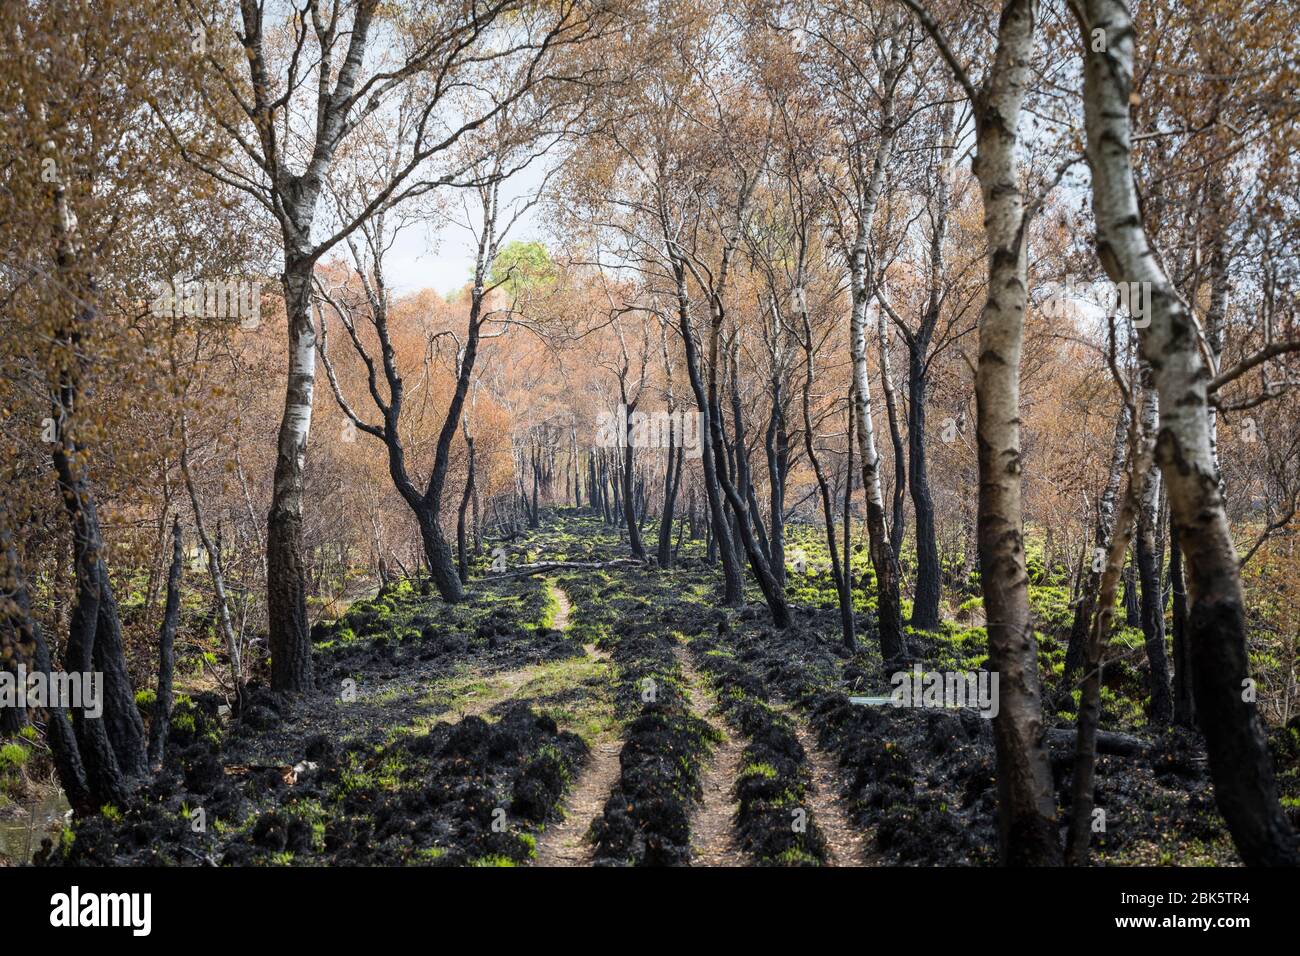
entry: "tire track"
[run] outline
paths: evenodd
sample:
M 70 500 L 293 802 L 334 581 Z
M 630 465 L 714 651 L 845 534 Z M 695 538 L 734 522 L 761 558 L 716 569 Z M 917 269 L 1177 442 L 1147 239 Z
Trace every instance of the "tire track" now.
M 550 825 L 538 836 L 535 866 L 544 867 L 590 866 L 595 849 L 587 838 L 592 821 L 602 813 L 606 801 L 619 776 L 622 744 L 616 737 L 596 740 L 591 746 L 590 757 L 564 801 L 563 819 Z M 558 606 L 553 625 L 558 631 L 568 628 L 572 607 L 571 602 L 563 589 L 553 586 Z M 585 644 L 584 649 L 588 657 L 602 661 L 607 668 L 612 668 L 609 654 L 592 644 Z
M 870 853 L 868 835 L 851 823 L 843 798 L 839 773 L 833 760 L 818 747 L 814 736 L 805 723 L 787 704 L 777 707 L 792 720 L 795 734 L 804 750 L 812 772 L 813 784 L 809 792 L 811 815 L 818 823 L 826 840 L 828 851 L 827 866 L 869 866 L 878 865 Z
M 749 865 L 749 861 L 736 843 L 734 825 L 738 805 L 732 793 L 743 758 L 744 745 L 716 715 L 716 699 L 702 675 L 695 669 L 684 649 L 677 648 L 677 657 L 687 684 L 687 691 L 696 715 L 710 724 L 723 738 L 711 754 L 701 782 L 703 795 L 701 804 L 692 815 L 690 827 L 692 855 L 691 866 L 732 867 Z

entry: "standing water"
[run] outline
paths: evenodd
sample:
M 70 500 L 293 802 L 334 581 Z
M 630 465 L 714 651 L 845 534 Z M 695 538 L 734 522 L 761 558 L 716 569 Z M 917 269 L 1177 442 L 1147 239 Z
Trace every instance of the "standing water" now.
M 16 865 L 30 862 L 42 839 L 59 826 L 63 825 L 70 806 L 62 790 L 56 790 L 51 794 L 23 806 L 21 813 L 0 819 L 0 865 Z

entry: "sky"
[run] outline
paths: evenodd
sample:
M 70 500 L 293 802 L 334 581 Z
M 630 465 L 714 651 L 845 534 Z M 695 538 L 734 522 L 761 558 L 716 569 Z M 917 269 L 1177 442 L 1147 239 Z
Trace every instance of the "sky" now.
M 392 292 L 403 295 L 431 287 L 445 297 L 460 289 L 471 277 L 476 241 L 474 235 L 462 225 L 430 219 L 408 226 L 400 231 L 384 262 L 386 277 Z M 536 205 L 524 214 L 505 238 L 501 245 L 516 240 L 548 242 L 543 213 Z M 513 177 L 503 189 L 503 204 L 531 194 L 542 184 L 546 168 L 539 162 Z M 469 214 L 476 218 L 481 214 L 477 202 L 469 204 Z M 458 203 L 455 213 L 461 220 L 466 215 Z M 508 212 L 503 208 L 502 221 L 509 218 Z

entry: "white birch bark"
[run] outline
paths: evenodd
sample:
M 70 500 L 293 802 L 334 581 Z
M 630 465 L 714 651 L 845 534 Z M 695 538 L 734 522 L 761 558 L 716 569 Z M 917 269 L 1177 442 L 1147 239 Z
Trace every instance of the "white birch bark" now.
M 1127 4 L 1121 0 L 1073 0 L 1085 48 L 1085 110 L 1088 160 L 1092 171 L 1098 254 L 1112 281 L 1149 283 L 1151 323 L 1138 331 L 1141 354 L 1151 367 L 1163 412 L 1155 455 L 1165 478 L 1172 517 L 1187 564 L 1188 632 L 1198 716 L 1207 744 L 1216 799 L 1245 863 L 1252 865 L 1300 863 L 1293 832 L 1278 804 L 1271 763 L 1253 701 L 1242 691 L 1250 677 L 1238 557 L 1225 513 L 1213 450 L 1207 387 L 1211 375 L 1200 353 L 1194 321 L 1147 242 L 1131 164 L 1130 100 L 1133 83 L 1135 31 Z

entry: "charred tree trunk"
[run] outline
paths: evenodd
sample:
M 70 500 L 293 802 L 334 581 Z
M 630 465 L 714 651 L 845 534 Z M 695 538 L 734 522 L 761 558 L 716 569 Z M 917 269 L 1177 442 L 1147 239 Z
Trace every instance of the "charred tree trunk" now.
M 832 564 L 832 576 L 839 600 L 842 640 L 849 651 L 855 650 L 856 643 L 851 590 L 848 586 L 848 567 L 841 565 L 839 550 L 835 532 L 835 511 L 830 489 L 815 448 L 810 395 L 814 378 L 814 346 L 810 322 L 805 311 L 803 319 L 806 376 L 802 396 L 805 452 L 813 469 L 822 506 L 825 533 Z
M 475 447 L 473 437 L 469 435 L 467 423 L 464 424 L 468 460 L 466 480 L 458 512 L 457 529 L 457 557 L 458 573 L 462 584 L 468 584 L 469 576 L 466 518 L 468 508 L 473 497 L 475 486 Z
M 625 403 L 623 413 L 628 416 L 627 429 L 628 439 L 622 450 L 623 455 L 622 470 L 623 494 L 627 516 L 627 526 L 630 550 L 635 558 L 644 561 L 646 557 L 644 546 L 642 541 L 637 511 L 637 494 L 635 484 L 635 453 L 630 420 L 635 411 L 637 402 L 629 405 Z
M 148 757 L 151 767 L 159 767 L 163 763 L 170 727 L 173 701 L 174 641 L 180 617 L 180 593 L 183 564 L 182 534 L 179 519 L 173 521 L 173 553 L 167 581 L 165 610 L 159 633 L 159 663 L 157 687 L 149 734 Z
M 684 344 L 690 383 L 701 415 L 704 432 L 701 436 L 703 475 L 712 534 L 709 547 L 710 554 L 720 554 L 723 568 L 724 582 L 723 605 L 730 607 L 739 606 L 743 600 L 743 586 L 723 502 L 718 470 L 722 463 L 715 460 L 715 446 L 712 440 L 714 411 L 708 399 L 701 373 L 697 342 L 691 327 L 686 265 L 674 254 L 672 259 L 675 275 L 678 304 L 678 320 Z
M 745 501 L 753 532 L 761 554 L 772 578 L 783 594 L 784 589 L 783 570 L 779 575 L 773 564 L 770 542 L 767 536 L 753 484 L 740 391 L 739 357 L 739 342 L 730 350 L 731 382 L 731 397 L 733 424 L 733 432 L 736 466 L 736 483 L 739 495 Z
M 74 561 L 76 588 L 76 599 L 65 649 L 64 671 L 86 675 L 94 670 L 94 656 L 101 601 L 101 578 L 96 556 L 99 552 L 97 534 L 92 537 L 89 531 L 96 523 L 83 517 L 88 509 L 93 515 L 93 503 L 76 502 L 75 492 L 64 492 L 73 521 Z M 86 788 L 92 809 L 97 810 L 106 804 L 122 805 L 130 788 L 107 730 L 107 722 L 100 719 L 88 719 L 78 711 L 73 713 L 72 724 L 85 773 Z
M 675 551 L 672 545 L 673 523 L 684 464 L 684 447 L 682 434 L 678 434 L 675 443 L 670 443 L 664 487 L 664 501 L 659 523 L 659 531 L 657 547 L 657 557 L 659 568 L 670 568 L 674 565 Z
M 1191 649 L 1188 645 L 1187 626 L 1187 597 L 1182 567 L 1182 557 L 1178 527 L 1171 522 L 1170 537 L 1169 576 L 1172 593 L 1172 626 L 1174 667 L 1173 710 L 1173 720 L 1176 725 L 1184 727 L 1194 727 L 1196 723 L 1196 713 L 1193 689 L 1191 661 Z
M 890 547 L 896 557 L 900 554 L 905 533 L 905 499 L 907 492 L 907 473 L 896 393 L 890 366 L 890 338 L 885 310 L 881 309 L 878 313 L 878 330 L 880 342 L 882 391 L 884 396 L 893 454 L 894 478 L 892 493 L 892 511 L 889 533 Z
M 784 520 L 786 479 L 789 469 L 789 437 L 786 425 L 784 405 L 785 399 L 780 373 L 773 375 L 771 386 L 772 409 L 765 438 L 765 448 L 768 466 L 769 493 L 770 531 L 768 538 L 768 549 L 773 573 L 781 587 L 786 587 L 785 532 Z
M 1100 724 L 1100 704 L 1103 658 L 1112 623 L 1115 591 L 1130 543 L 1142 486 L 1151 469 L 1151 434 L 1144 427 L 1147 417 L 1144 409 L 1142 418 L 1131 422 L 1128 444 L 1134 451 L 1130 457 L 1128 480 L 1112 539 L 1108 544 L 1105 566 L 1100 579 L 1096 615 L 1089 623 L 1083 654 L 1083 677 L 1078 715 L 1075 755 L 1072 785 L 1072 808 L 1065 860 L 1072 865 L 1087 865 L 1094 801 L 1095 762 Z M 1149 407 L 1156 399 L 1155 394 L 1147 393 L 1143 395 L 1143 403 Z
M 759 516 L 751 514 L 746 498 L 737 486 L 745 481 L 746 467 L 743 462 L 745 451 L 739 437 L 733 449 L 737 461 L 731 477 L 719 470 L 718 483 L 730 508 L 737 537 L 773 618 L 773 625 L 780 629 L 788 627 L 791 621 L 789 605 L 783 588 L 778 585 L 754 528 Z M 719 460 L 726 458 L 727 449 L 718 387 L 722 314 L 719 298 L 715 293 L 711 306 L 712 327 L 710 339 L 710 374 L 707 393 L 697 392 L 697 399 L 702 397 L 708 402 L 710 411 L 707 417 L 715 456 Z M 699 379 L 697 361 L 693 366 L 688 349 L 688 369 L 692 369 L 693 387 Z M 725 287 L 725 259 L 719 286 Z
M 1116 502 L 1123 476 L 1130 422 L 1128 406 L 1124 406 L 1117 419 L 1113 440 L 1111 461 L 1106 484 L 1098 498 L 1093 540 L 1094 550 L 1085 556 L 1085 569 L 1074 616 L 1063 668 L 1062 685 L 1067 692 L 1073 676 L 1078 670 L 1097 605 L 1097 597 L 1114 526 Z
M 1172 703 L 1166 652 L 1162 588 L 1160 570 L 1162 559 L 1157 547 L 1156 525 L 1160 499 L 1160 471 L 1149 468 L 1141 493 L 1137 519 L 1137 534 L 1134 542 L 1135 560 L 1141 588 L 1141 619 L 1149 671 L 1151 702 L 1150 722 L 1158 726 L 1167 725 L 1172 718 Z M 1158 427 L 1159 412 L 1157 399 L 1153 396 L 1144 406 L 1144 433 L 1154 435 Z M 1150 369 L 1145 367 L 1142 378 L 1144 389 L 1150 389 Z
M 928 381 L 924 352 L 928 340 L 917 337 L 915 345 L 909 343 L 908 414 L 908 477 L 916 524 L 917 573 L 913 607 L 910 624 L 917 629 L 934 630 L 940 626 L 939 606 L 941 591 L 940 568 L 935 520 L 935 510 L 928 475 L 926 443 Z
M 1135 557 L 1130 559 L 1123 572 L 1123 590 L 1122 601 L 1125 611 L 1125 622 L 1128 627 L 1135 628 L 1141 628 L 1142 624 L 1140 596 L 1138 587 L 1137 566 Z
M 53 674 L 53 667 L 49 650 L 39 627 L 31 616 L 30 599 L 24 572 L 20 565 L 9 528 L 0 523 L 0 558 L 4 559 L 0 573 L 0 631 L 0 646 L 7 661 L 15 668 L 22 663 L 38 673 Z M 46 708 L 46 738 L 60 784 L 75 812 L 82 816 L 94 813 L 104 804 L 97 802 L 112 791 L 90 790 L 75 731 L 61 705 Z

